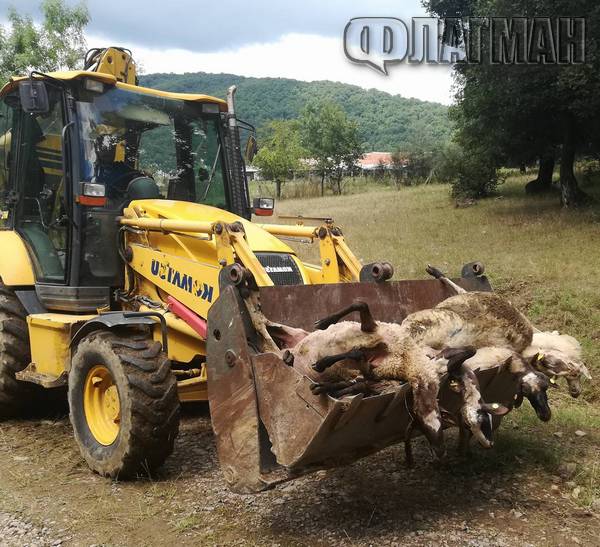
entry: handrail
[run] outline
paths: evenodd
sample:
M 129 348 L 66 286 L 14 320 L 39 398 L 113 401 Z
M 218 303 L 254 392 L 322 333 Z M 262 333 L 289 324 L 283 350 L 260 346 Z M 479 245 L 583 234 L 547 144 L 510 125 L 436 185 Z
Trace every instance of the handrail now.
M 258 224 L 258 227 L 273 235 L 278 235 L 283 236 L 294 237 L 315 238 L 318 228 L 316 227 L 292 225 L 262 224 Z
M 130 226 L 153 231 L 172 232 L 197 233 L 212 234 L 214 223 L 199 221 L 178 220 L 166 219 L 142 218 L 119 218 L 120 225 Z

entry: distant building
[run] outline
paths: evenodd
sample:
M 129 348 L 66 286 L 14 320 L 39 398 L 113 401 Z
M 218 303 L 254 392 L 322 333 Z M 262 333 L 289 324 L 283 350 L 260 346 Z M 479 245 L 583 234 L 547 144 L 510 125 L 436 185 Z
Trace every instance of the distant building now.
M 261 180 L 261 170 L 257 167 L 250 165 L 246 165 L 246 171 L 247 179 L 248 181 Z
M 364 175 L 382 170 L 385 171 L 391 171 L 394 167 L 391 153 L 387 152 L 370 152 L 363 155 L 362 158 L 358 160 L 357 165 Z M 406 168 L 409 162 L 408 157 L 402 157 L 401 167 Z
M 382 169 L 388 170 L 392 168 L 392 154 L 385 152 L 370 152 L 363 155 L 357 162 L 358 167 L 364 172 L 374 171 L 378 169 Z

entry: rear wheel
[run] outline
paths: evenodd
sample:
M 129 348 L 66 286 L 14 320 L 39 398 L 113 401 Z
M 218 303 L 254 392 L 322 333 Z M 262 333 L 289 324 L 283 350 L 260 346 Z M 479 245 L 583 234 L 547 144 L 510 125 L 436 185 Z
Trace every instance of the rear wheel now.
M 26 368 L 30 362 L 30 350 L 28 330 L 26 322 L 26 312 L 12 290 L 0 283 L 0 419 L 14 416 L 19 414 L 32 403 L 35 394 L 34 387 L 30 384 L 16 380 L 15 374 Z
M 170 364 L 159 343 L 148 337 L 121 337 L 111 332 L 98 332 L 89 335 L 80 342 L 73 358 L 69 378 L 69 396 L 70 416 L 76 440 L 83 456 L 91 469 L 104 476 L 115 478 L 131 478 L 141 474 L 147 475 L 160 466 L 172 452 L 179 425 L 179 405 L 176 380 L 171 371 Z

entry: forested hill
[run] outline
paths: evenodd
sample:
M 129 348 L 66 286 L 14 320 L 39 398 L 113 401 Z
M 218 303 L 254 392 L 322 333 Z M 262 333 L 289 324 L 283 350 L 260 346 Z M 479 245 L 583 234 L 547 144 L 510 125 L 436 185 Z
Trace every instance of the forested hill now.
M 227 88 L 231 85 L 238 85 L 237 106 L 239 117 L 253 124 L 259 129 L 271 120 L 297 118 L 307 102 L 314 100 L 331 100 L 340 104 L 351 118 L 357 121 L 367 151 L 393 151 L 418 146 L 439 147 L 448 140 L 451 130 L 451 126 L 447 116 L 447 107 L 437 103 L 424 102 L 416 99 L 408 99 L 372 89 L 366 90 L 356 86 L 326 81 L 308 82 L 279 78 L 252 78 L 226 74 L 200 73 L 178 74 L 151 74 L 140 77 L 141 85 L 169 91 L 207 94 L 225 98 Z

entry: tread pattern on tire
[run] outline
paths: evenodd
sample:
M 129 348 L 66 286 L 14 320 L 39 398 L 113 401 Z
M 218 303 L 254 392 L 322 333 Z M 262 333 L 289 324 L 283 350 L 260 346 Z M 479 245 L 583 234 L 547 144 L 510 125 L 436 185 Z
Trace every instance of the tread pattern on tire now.
M 20 412 L 32 398 L 32 385 L 16 380 L 15 374 L 25 369 L 30 364 L 30 347 L 28 329 L 26 321 L 27 313 L 12 290 L 0 283 L 0 418 L 12 417 Z
M 92 469 L 102 475 L 120 479 L 131 478 L 141 474 L 148 475 L 162 464 L 172 452 L 179 425 L 179 403 L 176 378 L 171 372 L 170 362 L 162 350 L 161 344 L 146 336 L 124 337 L 111 332 L 96 332 L 85 337 L 79 344 L 75 354 L 69 380 L 69 402 L 71 406 L 71 419 L 82 454 Z M 86 353 L 97 356 L 115 355 L 126 378 L 126 388 L 131 407 L 131 421 L 122 420 L 121 424 L 130 423 L 129 427 L 122 427 L 117 440 L 111 447 L 99 447 L 92 435 L 81 434 L 82 423 L 85 419 L 83 405 L 76 402 L 73 391 L 83 387 L 88 368 L 81 368 Z M 73 413 L 80 413 L 78 421 Z

